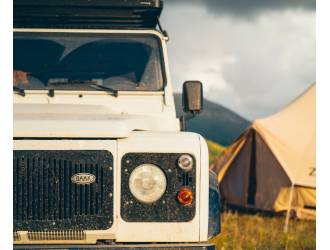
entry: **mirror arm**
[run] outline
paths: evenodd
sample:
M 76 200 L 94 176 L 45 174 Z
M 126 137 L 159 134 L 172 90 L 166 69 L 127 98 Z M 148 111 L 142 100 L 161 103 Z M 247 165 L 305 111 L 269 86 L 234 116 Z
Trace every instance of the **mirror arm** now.
M 186 114 L 181 116 L 180 119 L 180 125 L 181 131 L 186 131 L 186 125 L 187 121 L 192 119 L 196 117 L 197 113 L 193 112 Z

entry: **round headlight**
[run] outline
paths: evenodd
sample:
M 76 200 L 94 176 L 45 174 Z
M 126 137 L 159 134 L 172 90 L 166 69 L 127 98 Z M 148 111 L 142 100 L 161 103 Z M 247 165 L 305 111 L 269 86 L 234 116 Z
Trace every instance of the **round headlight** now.
M 185 171 L 189 171 L 192 170 L 193 166 L 193 159 L 190 155 L 186 154 L 184 154 L 180 156 L 178 160 L 178 166 Z
M 158 167 L 152 164 L 144 164 L 135 168 L 132 172 L 129 178 L 129 188 L 134 197 L 141 202 L 146 203 L 151 203 L 159 200 L 164 193 L 166 189 L 167 183 L 165 175 L 163 171 Z

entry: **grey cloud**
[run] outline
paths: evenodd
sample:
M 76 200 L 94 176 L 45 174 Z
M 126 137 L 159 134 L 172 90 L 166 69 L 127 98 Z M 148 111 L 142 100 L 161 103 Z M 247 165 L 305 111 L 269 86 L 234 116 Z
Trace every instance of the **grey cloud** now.
M 186 6 L 173 4 L 168 6 L 162 18 L 163 25 L 168 31 L 170 35 L 170 41 L 168 45 L 172 77 L 175 91 L 180 91 L 183 80 L 196 79 L 203 81 L 206 98 L 223 105 L 237 112 L 248 119 L 253 119 L 269 115 L 279 110 L 290 102 L 294 98 L 305 90 L 315 79 L 315 12 L 303 10 L 274 11 L 261 14 L 252 21 L 240 20 L 226 16 L 214 16 L 199 6 L 195 5 Z
M 249 18 L 257 16 L 260 13 L 266 11 L 271 11 L 289 9 L 295 9 L 299 8 L 304 9 L 315 11 L 316 5 L 316 0 L 165 0 L 165 6 L 168 4 L 179 4 L 188 6 L 191 5 L 198 5 L 206 7 L 209 12 L 215 15 L 232 15 L 239 18 Z

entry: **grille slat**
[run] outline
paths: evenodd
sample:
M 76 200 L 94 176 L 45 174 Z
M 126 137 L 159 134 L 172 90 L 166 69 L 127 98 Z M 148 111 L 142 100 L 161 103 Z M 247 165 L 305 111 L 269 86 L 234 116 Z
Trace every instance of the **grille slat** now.
M 32 191 L 33 189 L 32 196 L 32 209 L 31 213 L 32 219 L 36 219 L 36 214 L 38 211 L 39 210 L 38 205 L 38 197 L 37 199 L 38 191 L 38 183 L 39 173 L 38 169 L 36 165 L 36 160 L 34 156 L 32 159 Z
M 85 214 L 85 204 L 86 206 L 85 197 L 85 191 L 86 187 L 85 185 L 80 188 L 80 213 L 81 215 Z M 80 169 L 82 173 L 85 173 L 86 172 L 84 168 L 84 166 L 81 162 L 80 164 Z
M 61 159 L 58 161 L 59 167 L 59 191 L 61 194 L 65 194 L 64 191 L 64 186 L 63 163 Z M 60 197 L 59 206 L 59 217 L 60 219 L 64 219 L 64 209 L 65 211 L 64 201 L 65 195 L 61 195 Z
M 95 213 L 95 199 L 96 201 L 95 196 L 96 198 L 95 191 L 96 193 L 95 189 L 96 191 L 95 186 L 97 185 L 92 185 L 94 186 L 90 186 L 90 196 L 92 201 L 91 204 L 91 213 Z M 96 177 L 94 169 L 94 165 L 92 163 L 90 166 L 90 172 L 94 174 Z
M 17 170 L 19 165 L 18 163 L 18 159 L 14 159 L 16 158 L 12 159 L 14 160 L 13 174 L 14 178 L 14 183 L 18 183 L 18 172 Z M 15 205 L 16 204 L 18 203 L 17 196 L 18 198 L 18 192 L 17 185 L 14 185 L 13 190 L 14 197 L 13 201 Z M 13 212 L 14 218 L 17 217 L 18 214 L 17 209 L 18 206 L 14 206 L 14 210 Z
M 75 185 L 75 189 L 76 197 L 75 195 L 76 202 L 75 200 L 76 208 L 75 215 L 79 215 L 80 213 L 80 208 L 81 192 L 81 188 L 77 185 Z M 76 173 L 81 172 L 80 167 L 80 166 L 77 162 L 75 165 L 76 172 L 75 170 Z
M 66 195 L 64 201 L 64 219 L 70 217 L 70 210 L 69 212 L 70 206 L 69 208 L 70 203 L 70 199 L 71 195 Z M 64 164 L 63 167 L 64 175 L 64 179 L 70 178 L 70 170 L 67 164 L 67 162 L 65 159 L 63 163 Z M 63 186 L 64 186 L 64 193 L 72 194 L 71 193 L 69 187 L 70 187 L 69 183 L 70 182 L 66 181 Z
M 99 202 L 100 188 L 99 183 L 97 183 L 96 188 L 96 213 L 100 212 L 99 211 Z M 100 177 L 98 170 L 98 166 L 96 163 L 95 167 L 95 171 L 96 177 L 98 180 Z
M 59 213 L 60 208 L 59 206 L 59 202 L 61 198 L 61 196 L 59 192 L 59 165 L 57 160 L 55 159 L 53 162 L 53 169 L 54 173 L 53 182 L 54 186 L 53 186 L 55 191 L 55 195 L 53 197 L 52 195 L 54 204 L 53 211 L 53 219 L 57 218 L 60 219 L 61 219 Z
M 52 180 L 51 176 L 52 176 L 51 170 L 52 172 L 51 163 L 51 159 L 46 159 L 46 168 L 47 178 L 45 183 L 46 189 L 45 197 L 47 198 L 45 200 L 46 204 L 46 208 L 45 210 L 46 214 L 45 219 L 51 219 L 51 213 L 52 215 L 51 209 L 49 205 L 51 202 L 50 192 L 52 185 Z
M 90 189 L 91 185 L 86 185 L 85 188 L 85 200 L 87 201 L 89 199 L 90 195 Z M 84 203 L 86 204 L 85 211 L 86 214 L 90 214 L 91 213 L 90 209 L 90 205 L 91 203 L 89 202 Z M 89 165 L 91 164 L 86 164 L 85 162 L 85 171 L 88 173 L 90 173 L 90 170 Z
M 70 205 L 70 217 L 74 216 L 75 206 L 76 202 L 75 201 L 75 196 L 76 196 L 75 192 L 76 186 L 72 186 L 70 185 L 72 191 L 69 193 L 73 195 L 70 196 L 71 207 Z M 70 176 L 72 176 L 75 171 L 74 169 L 74 165 L 72 161 L 70 161 Z
M 23 182 L 22 188 L 23 188 L 22 196 L 23 212 L 23 219 L 27 219 L 28 204 L 27 203 L 27 194 L 28 188 L 27 183 L 28 185 L 27 179 L 28 178 L 24 178 L 22 182 Z M 27 162 L 25 157 L 23 157 L 22 160 L 22 165 L 23 175 L 26 177 L 27 175 Z
M 33 189 L 33 182 L 32 177 L 33 179 L 33 172 L 32 174 L 33 168 L 32 170 L 32 165 L 29 158 L 27 158 L 27 198 L 27 217 L 28 219 L 32 219 L 32 210 L 33 192 L 32 187 Z
M 42 230 L 46 231 L 53 230 L 69 230 L 82 229 L 86 230 L 91 229 L 104 229 L 109 228 L 109 221 L 112 221 L 113 202 L 111 196 L 104 194 L 105 190 L 112 193 L 113 187 L 113 176 L 110 167 L 113 163 L 112 155 L 107 151 L 86 150 L 84 151 L 77 150 L 65 151 L 50 151 L 18 150 L 14 152 L 14 227 L 15 231 L 26 230 L 31 231 Z M 72 182 L 71 177 L 78 173 L 89 173 L 96 176 L 96 180 L 94 183 L 82 185 Z
M 48 191 L 50 192 L 48 193 L 49 199 L 49 205 L 48 203 L 49 211 L 49 218 L 52 220 L 54 220 L 54 210 L 56 205 L 55 200 L 56 195 L 55 178 L 55 169 L 54 162 L 51 158 L 50 160 L 50 174 L 49 178 L 50 184 Z
M 103 200 L 103 185 L 100 185 L 100 200 Z M 101 181 L 102 184 L 103 181 L 103 172 L 99 170 L 99 177 Z M 102 207 L 101 205 L 100 208 L 101 212 L 103 208 Z
M 36 215 L 36 216 L 38 216 L 33 219 L 41 218 L 39 219 L 44 219 L 45 204 L 44 201 L 43 197 L 44 193 L 44 181 L 43 183 L 44 177 L 44 168 L 41 167 L 41 162 L 45 162 L 44 158 L 42 158 L 42 159 L 38 157 L 37 160 L 37 173 L 38 173 L 36 182 L 36 186 L 37 192 L 36 190 L 37 196 L 36 194 L 37 199 L 36 210 L 37 208 Z

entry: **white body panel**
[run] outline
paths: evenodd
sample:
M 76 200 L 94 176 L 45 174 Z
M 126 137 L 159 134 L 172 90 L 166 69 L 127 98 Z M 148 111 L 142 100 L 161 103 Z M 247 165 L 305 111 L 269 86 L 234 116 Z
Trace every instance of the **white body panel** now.
M 120 216 L 118 219 L 118 241 L 123 242 L 144 242 L 148 241 L 161 242 L 195 242 L 200 241 L 201 238 L 207 238 L 207 234 L 202 236 L 200 234 L 200 218 L 208 218 L 208 209 L 201 211 L 200 208 L 200 197 L 203 196 L 203 198 L 208 204 L 208 185 L 202 189 L 201 188 L 201 179 L 208 178 L 208 170 L 207 165 L 202 166 L 207 168 L 202 170 L 200 151 L 200 141 L 201 137 L 197 134 L 185 132 L 177 133 L 163 133 L 137 132 L 132 134 L 129 138 L 118 140 L 118 159 L 121 159 L 122 156 L 129 152 L 176 153 L 188 153 L 194 155 L 196 159 L 196 213 L 194 218 L 191 222 L 177 223 L 151 223 L 125 222 Z M 206 190 L 206 192 L 201 193 L 200 190 Z M 118 201 L 117 206 L 121 205 Z
M 14 140 L 14 150 L 95 150 L 97 149 L 110 151 L 113 155 L 114 161 L 114 222 L 112 227 L 107 230 L 100 230 L 86 231 L 86 240 L 77 242 L 69 241 L 61 243 L 96 243 L 96 240 L 103 239 L 113 239 L 118 242 L 198 242 L 207 240 L 208 202 L 208 165 L 203 164 L 208 159 L 203 156 L 201 158 L 201 152 L 207 150 L 205 143 L 202 137 L 197 134 L 186 132 L 132 132 L 129 138 L 114 140 Z M 120 215 L 120 203 L 121 187 L 120 178 L 121 168 L 120 164 L 122 156 L 128 152 L 169 153 L 189 153 L 195 156 L 196 162 L 196 210 L 195 217 L 190 222 L 177 223 L 173 223 L 164 222 L 160 223 L 140 222 L 125 222 Z M 33 243 L 33 244 L 44 243 L 41 241 L 29 241 L 27 237 L 27 232 L 20 232 L 21 238 L 20 244 Z
M 118 113 L 114 111 L 115 107 L 108 107 L 113 103 L 109 100 L 110 105 L 103 105 L 91 104 L 87 105 L 83 103 L 79 104 L 14 104 L 14 137 L 27 137 L 31 138 L 38 137 L 42 137 L 46 138 L 50 137 L 83 138 L 119 138 L 128 137 L 131 132 L 136 130 L 143 131 L 176 131 L 180 128 L 177 119 L 169 117 L 160 111 L 160 114 L 152 113 L 147 114 L 127 112 Z M 152 105 L 152 101 L 159 105 L 161 102 L 158 97 L 158 102 L 154 101 L 150 98 L 148 105 Z M 129 107 L 128 101 L 123 102 Z M 119 102 L 122 100 L 114 100 Z

